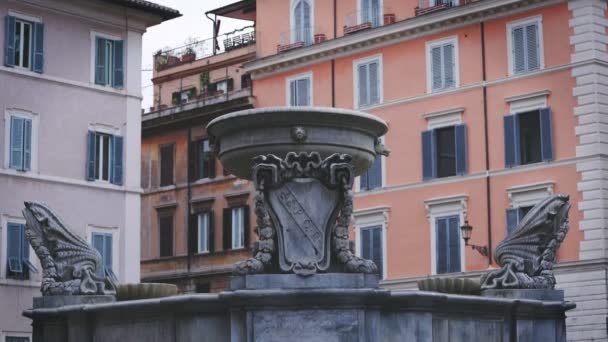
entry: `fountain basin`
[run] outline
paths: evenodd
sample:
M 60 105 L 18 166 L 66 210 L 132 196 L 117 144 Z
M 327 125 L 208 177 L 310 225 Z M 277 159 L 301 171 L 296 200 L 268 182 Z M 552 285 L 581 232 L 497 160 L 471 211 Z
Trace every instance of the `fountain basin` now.
M 323 159 L 335 153 L 351 155 L 356 176 L 365 173 L 377 155 L 375 147 L 377 139 L 389 131 L 386 122 L 372 115 L 357 111 L 341 109 L 316 107 L 274 107 L 240 111 L 221 116 L 210 122 L 207 127 L 208 132 L 214 139 L 219 158 L 225 168 L 232 174 L 245 179 L 250 179 L 254 156 L 273 154 L 280 158 L 284 158 L 288 152 L 305 153 L 318 152 Z

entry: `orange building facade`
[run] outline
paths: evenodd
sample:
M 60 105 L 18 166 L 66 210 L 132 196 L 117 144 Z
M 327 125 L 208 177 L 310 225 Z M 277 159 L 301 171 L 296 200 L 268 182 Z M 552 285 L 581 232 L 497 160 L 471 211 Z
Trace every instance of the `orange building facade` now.
M 255 58 L 256 42 L 255 30 L 250 23 L 238 30 L 171 50 L 158 52 L 154 57 L 154 106 L 142 114 L 142 134 L 141 259 L 142 282 L 164 282 L 176 284 L 180 292 L 219 292 L 227 287 L 232 264 L 251 255 L 250 247 L 252 236 L 251 184 L 226 173 L 214 156 L 212 143 L 204 128 L 213 119 L 223 114 L 254 107 L 250 76 L 242 70 L 242 64 Z M 255 2 L 252 10 L 248 4 L 217 9 L 215 15 L 230 13 L 233 17 L 241 14 L 241 19 L 254 20 L 250 13 L 255 10 Z
M 598 0 L 500 0 L 327 0 L 260 0 L 256 5 L 257 58 L 245 64 L 245 71 L 252 74 L 255 106 L 317 106 L 353 108 L 376 115 L 389 122 L 389 133 L 382 139 L 391 150 L 390 158 L 379 157 L 371 170 L 357 181 L 353 234 L 359 255 L 375 260 L 382 270 L 382 286 L 387 288 L 416 289 L 416 281 L 428 277 L 476 277 L 495 264 L 491 255 L 495 246 L 514 228 L 530 207 L 552 193 L 568 193 L 571 199 L 570 232 L 560 248 L 556 268 L 558 287 L 564 289 L 567 299 L 577 302 L 577 308 L 568 313 L 568 341 L 606 340 L 608 229 L 608 44 L 606 2 Z M 469 248 L 460 236 L 460 226 L 467 222 L 474 227 Z M 485 246 L 491 253 L 482 253 Z

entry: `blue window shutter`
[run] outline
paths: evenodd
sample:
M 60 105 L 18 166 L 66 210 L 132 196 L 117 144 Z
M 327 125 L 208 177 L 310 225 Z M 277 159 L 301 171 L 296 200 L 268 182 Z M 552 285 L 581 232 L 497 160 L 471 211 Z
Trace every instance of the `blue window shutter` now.
M 95 166 L 96 144 L 96 137 L 95 132 L 89 130 L 87 137 L 87 152 L 86 175 L 86 179 L 89 181 L 95 181 Z
M 122 88 L 124 84 L 124 58 L 123 45 L 123 41 L 118 40 L 113 43 L 114 48 L 113 75 L 113 83 L 114 81 L 113 87 L 118 88 Z
M 508 115 L 504 117 L 504 127 L 505 161 L 505 167 L 511 167 L 515 166 L 520 165 L 519 138 L 518 115 L 514 114 L 512 115 Z
M 5 66 L 15 66 L 15 17 L 10 16 L 6 16 L 5 19 L 5 62 Z
M 367 183 L 368 181 L 367 188 L 372 189 L 382 187 L 382 163 L 381 156 L 377 155 L 375 159 L 367 173 Z
M 519 208 L 508 208 L 506 211 L 507 236 L 510 236 L 517 226 L 519 222 Z
M 32 120 L 28 119 L 24 119 L 24 133 L 23 146 L 24 150 L 23 157 L 23 171 L 27 171 L 31 170 L 31 160 L 32 138 Z
M 550 161 L 554 159 L 553 143 L 552 126 L 552 114 L 550 108 L 544 108 L 539 111 L 540 113 L 541 142 L 541 152 L 543 161 Z
M 102 38 L 96 37 L 95 46 L 96 46 L 95 51 L 95 83 L 101 85 L 106 85 L 107 81 L 105 76 L 106 74 L 105 70 L 106 66 L 106 43 L 105 45 L 106 40 Z
M 11 116 L 10 129 L 10 148 L 9 167 L 13 169 L 23 170 L 24 166 L 24 146 L 23 146 L 25 131 L 25 119 L 13 116 Z
M 369 73 L 369 105 L 377 104 L 380 102 L 379 93 L 380 84 L 379 83 L 379 62 L 373 62 L 368 65 Z
M 309 78 L 305 78 L 303 79 L 299 79 L 293 83 L 297 83 L 297 101 L 296 105 L 299 106 L 309 106 L 310 104 L 310 80 Z
M 423 132 L 422 133 L 422 153 L 423 175 L 423 179 L 426 180 L 431 179 L 436 177 L 436 167 L 437 163 L 436 161 L 435 130 L 428 130 Z
M 7 251 L 8 267 L 10 272 L 17 273 L 21 273 L 23 269 L 23 262 L 22 258 L 23 254 L 22 250 L 23 248 L 23 241 L 22 243 L 23 234 L 22 225 L 13 223 L 7 223 Z
M 21 252 L 23 262 L 28 261 L 29 261 L 29 241 L 25 235 L 25 225 L 21 223 L 20 227 L 21 231 L 20 233 L 22 242 L 22 254 Z
M 443 88 L 450 88 L 455 86 L 455 70 L 454 63 L 455 65 L 454 50 L 454 44 L 447 44 L 443 46 L 443 67 L 444 73 L 443 78 Z
M 290 101 L 289 105 L 292 106 L 297 106 L 297 81 L 293 80 L 295 81 L 290 81 Z
M 44 24 L 40 23 L 34 23 L 34 30 L 33 53 L 33 71 L 40 73 L 44 72 L 43 71 L 44 65 Z
M 442 218 L 438 218 L 436 221 L 436 244 L 435 242 L 436 250 L 436 274 L 446 273 L 448 269 L 448 256 L 447 252 L 448 248 L 447 223 L 447 219 Z
M 102 266 L 104 266 L 97 270 L 98 275 L 103 276 L 104 272 L 103 268 L 105 267 L 104 258 L 104 253 L 105 251 L 104 246 L 105 240 L 103 235 L 101 234 L 93 233 L 92 236 L 92 244 L 94 248 L 98 251 L 102 259 Z
M 512 30 L 511 35 L 512 33 L 512 63 L 513 73 L 518 74 L 516 73 L 526 72 L 525 46 L 524 29 L 523 27 L 519 27 Z
M 448 272 L 461 272 L 460 243 L 460 232 L 459 234 L 460 218 L 457 216 L 453 216 L 448 219 L 447 236 L 448 234 Z
M 442 89 L 443 87 L 442 56 L 442 47 L 436 47 L 431 50 L 431 83 L 432 81 L 431 89 L 434 90 Z
M 383 22 L 380 16 L 381 11 L 380 8 L 380 1 L 378 0 L 371 0 L 371 13 L 372 23 L 373 27 L 377 27 L 383 24 Z
M 113 249 L 112 242 L 112 235 L 110 234 L 105 234 L 104 237 L 104 246 L 103 261 L 104 269 L 108 270 L 112 270 L 112 247 Z
M 372 236 L 371 231 L 368 229 L 362 229 L 361 232 L 361 242 L 360 251 L 361 257 L 367 259 L 371 259 L 372 245 L 372 240 L 371 242 Z
M 526 43 L 525 46 L 527 59 L 527 63 L 526 67 L 527 71 L 539 70 L 540 66 L 539 46 L 538 31 L 538 27 L 536 23 L 535 24 L 529 25 L 525 27 L 525 39 Z
M 370 229 L 372 236 L 372 248 L 371 259 L 374 261 L 378 268 L 380 277 L 381 279 L 383 276 L 383 258 L 382 235 L 382 230 L 381 226 Z
M 369 104 L 368 93 L 369 82 L 368 81 L 368 65 L 358 65 L 358 92 L 359 96 L 358 101 L 358 106 L 361 107 L 367 106 Z
M 467 174 L 468 159 L 467 156 L 467 130 L 466 125 L 455 125 L 456 161 L 456 173 L 459 175 L 463 175 Z
M 117 136 L 112 136 L 112 157 L 111 159 L 113 164 L 112 167 L 112 183 L 118 185 L 123 185 L 123 137 Z

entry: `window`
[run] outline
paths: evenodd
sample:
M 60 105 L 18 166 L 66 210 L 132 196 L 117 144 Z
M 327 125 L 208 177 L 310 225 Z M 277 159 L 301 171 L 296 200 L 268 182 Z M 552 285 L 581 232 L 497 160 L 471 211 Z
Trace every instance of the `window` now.
M 461 272 L 461 255 L 460 246 L 461 242 L 460 231 L 460 219 L 458 215 L 453 216 L 441 217 L 435 218 L 436 260 L 436 273 L 439 274 L 446 273 Z
M 194 180 L 200 179 L 215 178 L 216 174 L 216 165 L 214 155 L 211 149 L 209 139 L 203 139 L 196 142 L 193 149 L 196 154 L 194 176 L 195 176 Z
M 465 125 L 457 125 L 432 129 L 422 132 L 423 179 L 427 180 L 430 179 L 446 177 L 457 175 L 463 175 L 467 173 L 467 133 Z
M 453 88 L 458 86 L 458 42 L 457 38 L 449 38 L 438 41 L 427 43 L 427 73 L 428 91 L 433 92 Z
M 18 67 L 35 71 L 35 72 L 43 73 L 44 25 L 36 18 L 30 18 L 33 20 L 27 20 L 9 15 L 6 19 L 5 62 L 5 66 Z
M 507 224 L 507 236 L 511 235 L 519 223 L 525 216 L 534 206 L 521 206 L 514 208 L 508 208 L 506 212 Z
M 30 338 L 29 337 L 13 336 L 6 336 L 5 338 L 5 342 L 30 342 Z
M 24 280 L 29 279 L 29 272 L 37 272 L 36 267 L 29 261 L 29 243 L 25 235 L 25 224 L 21 224 L 12 222 L 8 222 L 7 227 L 7 277 L 15 279 Z
M 381 4 L 380 0 L 360 0 L 360 9 L 361 23 L 366 23 L 368 22 L 372 24 L 372 27 L 377 27 L 382 25 L 382 11 Z
M 508 24 L 508 41 L 510 53 L 509 63 L 510 67 L 510 74 L 518 74 L 538 70 L 543 68 L 542 30 L 541 17 L 535 18 Z
M 160 149 L 160 186 L 166 186 L 174 184 L 174 143 L 169 145 L 161 146 Z
M 88 134 L 87 159 L 87 180 L 92 181 L 96 180 L 109 182 L 118 185 L 122 185 L 123 171 L 123 137 L 101 132 L 89 131 Z
M 21 116 L 11 115 L 10 118 L 10 130 L 9 163 L 9 168 L 10 168 L 22 171 L 27 171 L 31 170 L 32 152 L 32 120 Z
M 382 169 L 382 155 L 377 155 L 374 161 L 371 166 L 366 173 L 360 176 L 360 187 L 359 185 L 360 190 L 371 190 L 376 188 L 380 188 L 383 186 L 382 175 L 383 170 Z
M 172 104 L 175 105 L 184 104 L 190 101 L 194 98 L 196 97 L 196 88 L 191 88 L 189 89 L 172 93 Z
M 224 250 L 233 249 L 238 249 L 248 247 L 249 239 L 249 207 L 245 206 L 237 207 L 224 209 Z
M 174 233 L 173 224 L 174 219 L 173 216 L 173 212 L 167 212 L 163 213 L 159 213 L 159 229 L 160 253 L 160 257 L 168 257 L 173 256 Z
M 294 43 L 303 42 L 305 46 L 312 44 L 313 40 L 312 17 L 313 9 L 312 9 L 312 0 L 296 0 L 292 2 L 292 16 L 291 20 L 292 34 L 292 42 Z
M 430 0 L 430 6 L 438 6 L 445 5 L 452 6 L 456 6 L 459 4 L 459 0 Z
M 248 73 L 246 74 L 241 75 L 241 88 L 243 89 L 248 88 L 252 86 L 252 83 L 251 74 Z
M 224 80 L 213 83 L 208 84 L 207 87 L 207 92 L 211 95 L 224 94 L 233 90 L 234 90 L 234 79 L 230 78 L 225 80 Z
M 509 167 L 553 160 L 552 117 L 551 111 L 548 107 L 541 109 L 523 113 L 508 115 L 504 117 L 505 157 L 505 166 Z
M 101 85 L 119 88 L 123 88 L 123 66 L 124 62 L 123 55 L 123 41 L 104 38 L 97 36 L 95 38 L 95 83 Z
M 382 62 L 380 56 L 360 61 L 355 61 L 354 65 L 355 79 L 355 107 L 360 108 L 366 107 L 378 104 L 382 102 L 382 92 L 381 88 L 382 84 Z
M 384 278 L 383 262 L 384 256 L 383 247 L 384 241 L 383 243 L 382 225 L 367 227 L 360 229 L 360 239 L 361 243 L 360 250 L 360 257 L 371 260 L 375 263 L 378 268 L 380 279 Z
M 198 231 L 198 244 L 197 253 L 208 253 L 211 251 L 210 246 L 211 227 L 210 222 L 210 213 L 202 213 L 197 215 Z
M 103 277 L 108 274 L 113 274 L 113 254 L 112 256 L 113 250 L 113 238 L 111 233 L 103 233 L 93 232 L 91 235 L 92 243 L 93 247 L 100 253 L 102 261 L 102 268 L 98 270 L 98 275 Z
M 295 76 L 287 79 L 287 104 L 290 106 L 312 106 L 312 73 L 307 73 L 309 74 Z

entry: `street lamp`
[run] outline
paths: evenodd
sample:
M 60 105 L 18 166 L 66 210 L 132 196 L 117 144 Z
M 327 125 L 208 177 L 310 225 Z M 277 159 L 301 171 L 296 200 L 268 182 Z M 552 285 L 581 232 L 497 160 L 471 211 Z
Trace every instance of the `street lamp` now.
M 465 246 L 471 246 L 471 248 L 475 250 L 483 256 L 487 256 L 489 255 L 489 251 L 487 246 L 480 246 L 472 244 L 467 243 L 471 237 L 471 235 L 473 227 L 469 224 L 468 220 L 465 220 L 465 223 L 460 227 L 462 235 L 462 239 L 463 238 L 465 242 Z

